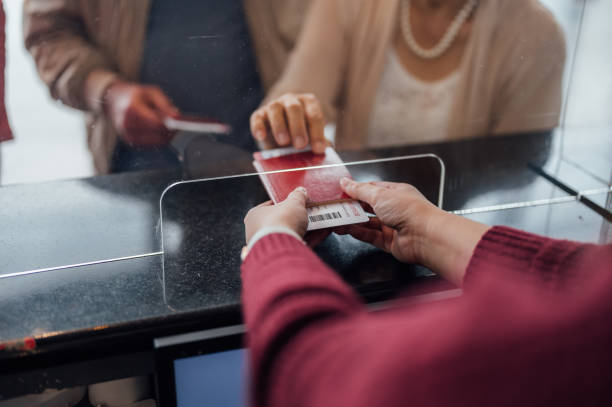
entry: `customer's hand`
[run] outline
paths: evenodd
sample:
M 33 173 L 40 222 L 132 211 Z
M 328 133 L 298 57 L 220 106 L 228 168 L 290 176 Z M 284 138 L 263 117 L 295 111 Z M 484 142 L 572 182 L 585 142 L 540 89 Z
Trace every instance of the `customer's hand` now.
M 262 106 L 251 115 L 250 124 L 252 134 L 256 140 L 265 144 L 273 140 L 279 146 L 287 146 L 291 145 L 299 149 L 304 148 L 310 144 L 314 153 L 323 153 L 328 144 L 324 136 L 325 119 L 321 105 L 317 98 L 311 94 L 292 94 L 288 93 Z
M 398 260 L 406 262 L 416 262 L 424 265 L 455 284 L 461 285 L 467 266 L 476 246 L 489 227 L 479 223 L 445 212 L 432 204 L 415 188 L 406 184 L 382 182 L 360 183 L 347 179 L 343 179 L 341 185 L 344 191 L 353 198 L 370 205 L 377 217 L 365 225 L 354 225 L 338 228 L 335 233 L 350 234 L 356 238 L 374 245 L 394 255 Z
M 308 223 L 306 205 L 307 197 L 307 193 L 304 188 L 300 187 L 295 190 L 282 202 L 274 205 L 270 200 L 253 208 L 248 212 L 244 220 L 245 226 L 245 236 L 247 245 L 256 232 L 265 227 L 285 227 L 295 232 L 301 237 L 305 235 Z
M 178 115 L 178 110 L 167 97 L 162 90 L 154 86 L 147 86 L 128 82 L 118 81 L 111 84 L 105 94 L 104 104 L 106 113 L 110 119 L 115 129 L 125 142 L 133 146 L 147 147 L 165 145 L 171 140 L 173 133 L 168 130 L 164 124 L 164 118 Z

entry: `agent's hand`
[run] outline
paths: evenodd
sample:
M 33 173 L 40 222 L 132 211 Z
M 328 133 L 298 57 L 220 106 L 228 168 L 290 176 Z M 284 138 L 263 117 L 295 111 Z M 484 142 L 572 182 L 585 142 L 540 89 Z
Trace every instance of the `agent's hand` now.
M 358 239 L 372 244 L 394 255 L 398 260 L 406 262 L 416 262 L 424 265 L 448 280 L 458 285 L 462 284 L 465 271 L 476 245 L 490 227 L 446 212 L 431 204 L 416 188 L 406 184 L 384 182 L 358 183 L 349 179 L 342 179 L 341 184 L 344 191 L 353 198 L 370 205 L 377 217 L 365 225 L 354 225 L 337 228 L 336 233 L 349 234 Z
M 372 218 L 368 224 L 358 224 L 340 228 L 334 231 L 339 234 L 349 233 L 356 238 L 374 245 L 379 248 L 390 253 L 399 260 L 405 262 L 418 262 L 420 259 L 422 236 L 427 227 L 427 221 L 437 209 L 413 186 L 406 184 L 383 182 L 359 183 L 346 178 L 341 180 L 341 187 L 348 195 L 369 205 L 378 218 Z
M 262 106 L 251 115 L 250 124 L 252 133 L 255 139 L 265 145 L 272 145 L 271 139 L 279 146 L 287 146 L 292 145 L 300 150 L 310 144 L 314 153 L 323 153 L 328 144 L 324 136 L 325 119 L 321 105 L 317 98 L 311 94 L 292 94 L 288 93 Z
M 296 232 L 301 238 L 305 235 L 308 223 L 306 206 L 307 194 L 305 188 L 299 187 L 290 194 L 285 201 L 275 205 L 270 200 L 253 208 L 248 212 L 244 220 L 245 226 L 245 236 L 247 245 L 255 233 L 264 227 L 285 227 Z
M 133 146 L 148 147 L 164 145 L 170 141 L 173 135 L 164 124 L 164 118 L 178 115 L 178 110 L 163 92 L 158 87 L 135 84 L 121 81 L 117 81 L 110 85 L 106 92 L 104 101 L 106 113 L 110 119 L 115 129 L 126 143 Z

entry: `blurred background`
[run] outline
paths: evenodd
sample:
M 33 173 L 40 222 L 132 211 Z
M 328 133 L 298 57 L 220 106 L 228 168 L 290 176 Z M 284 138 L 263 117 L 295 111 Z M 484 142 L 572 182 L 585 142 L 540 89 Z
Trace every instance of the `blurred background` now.
M 2 157 L 0 182 L 4 185 L 86 177 L 94 174 L 91 158 L 87 148 L 81 113 L 52 100 L 37 74 L 31 57 L 24 48 L 22 32 L 21 1 L 5 1 L 7 17 L 7 65 L 6 96 L 8 113 L 16 140 L 0 145 Z M 605 0 L 541 0 L 551 10 L 562 27 L 566 36 L 568 57 L 565 74 L 565 99 L 560 131 L 582 129 L 601 129 L 612 124 L 610 109 L 612 105 L 612 48 L 608 43 L 612 35 L 612 27 L 609 23 L 609 18 L 612 14 L 612 2 Z M 609 137 L 606 131 L 601 137 Z

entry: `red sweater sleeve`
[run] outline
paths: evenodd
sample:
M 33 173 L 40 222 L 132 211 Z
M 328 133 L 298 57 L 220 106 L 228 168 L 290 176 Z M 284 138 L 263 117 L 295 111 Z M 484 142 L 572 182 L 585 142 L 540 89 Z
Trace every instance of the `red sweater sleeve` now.
M 264 237 L 254 245 L 242 266 L 244 319 L 249 329 L 248 338 L 254 382 L 254 394 L 256 405 L 267 405 L 266 396 L 272 379 L 269 377 L 273 368 L 278 362 L 279 354 L 290 339 L 312 325 L 320 326 L 328 321 L 365 312 L 363 305 L 357 298 L 352 290 L 305 245 L 293 237 L 285 234 L 273 234 Z
M 491 272 L 475 267 L 476 259 L 470 266 L 471 282 L 484 281 L 488 284 L 473 284 L 473 289 L 461 298 L 433 303 L 399 307 L 375 313 L 366 312 L 351 290 L 303 244 L 290 236 L 270 234 L 253 247 L 242 268 L 244 313 L 248 329 L 252 383 L 255 406 L 382 406 L 567 405 L 606 405 L 612 401 L 608 380 L 612 375 L 612 324 L 608 323 L 612 315 L 612 276 L 610 272 L 611 248 L 574 247 L 572 256 L 583 249 L 598 259 L 591 270 L 578 267 L 577 272 L 590 272 L 594 278 L 585 280 L 579 289 L 560 295 L 558 290 L 540 290 L 505 277 L 522 273 L 502 265 Z M 476 251 L 480 257 L 489 243 L 485 238 Z M 558 278 L 570 273 L 558 263 Z M 544 247 L 557 243 L 537 239 Z M 538 268 L 528 272 L 540 275 Z
M 477 246 L 466 271 L 465 280 L 466 288 L 482 279 L 494 278 L 503 281 L 510 279 L 517 280 L 524 280 L 525 284 L 535 285 L 550 290 L 561 290 L 570 286 L 576 285 L 578 281 L 589 277 L 588 271 L 594 269 L 600 269 L 604 266 L 607 258 L 608 266 L 612 264 L 611 252 L 612 246 L 601 246 L 548 238 L 503 226 L 495 226 L 486 233 Z

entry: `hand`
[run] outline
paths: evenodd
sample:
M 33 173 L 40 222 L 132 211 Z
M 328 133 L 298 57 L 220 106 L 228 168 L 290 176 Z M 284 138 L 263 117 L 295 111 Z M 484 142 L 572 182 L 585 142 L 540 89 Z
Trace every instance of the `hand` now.
M 476 246 L 489 227 L 479 223 L 445 212 L 432 204 L 415 188 L 406 184 L 383 182 L 359 183 L 345 178 L 341 182 L 342 188 L 348 195 L 369 205 L 377 216 L 366 225 L 353 225 L 340 228 L 335 233 L 350 234 L 360 240 L 370 243 L 394 255 L 398 260 L 406 262 L 416 262 L 424 265 L 448 280 L 458 285 L 462 284 L 465 271 Z
M 178 110 L 161 90 L 157 87 L 140 85 L 121 81 L 117 81 L 110 85 L 105 94 L 105 110 L 117 132 L 129 145 L 147 147 L 165 145 L 170 141 L 173 135 L 164 124 L 164 118 L 178 115 Z
M 311 94 L 285 94 L 261 107 L 252 114 L 250 119 L 251 131 L 256 140 L 265 144 L 271 144 L 272 139 L 279 146 L 285 146 L 292 145 L 297 149 L 305 148 L 310 142 L 313 152 L 323 154 L 328 144 L 324 136 L 325 119 L 321 105 L 317 98 Z
M 253 208 L 248 212 L 244 220 L 245 226 L 245 234 L 247 245 L 250 240 L 258 231 L 264 227 L 269 227 L 278 226 L 285 227 L 296 232 L 301 238 L 305 235 L 308 223 L 306 206 L 307 196 L 306 190 L 302 187 L 299 187 L 287 197 L 285 201 L 275 205 L 270 200 Z
M 422 240 L 421 237 L 427 228 L 427 220 L 438 210 L 412 185 L 384 182 L 358 183 L 346 178 L 341 180 L 341 187 L 348 195 L 369 205 L 378 218 L 372 218 L 368 224 L 358 224 L 340 228 L 334 231 L 340 234 L 348 233 L 356 238 L 374 245 L 379 248 L 390 253 L 399 260 L 405 262 L 418 262 L 420 258 Z

